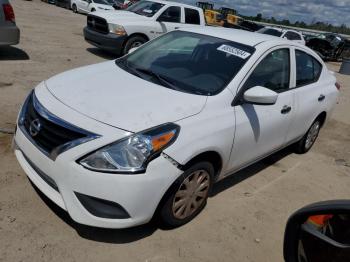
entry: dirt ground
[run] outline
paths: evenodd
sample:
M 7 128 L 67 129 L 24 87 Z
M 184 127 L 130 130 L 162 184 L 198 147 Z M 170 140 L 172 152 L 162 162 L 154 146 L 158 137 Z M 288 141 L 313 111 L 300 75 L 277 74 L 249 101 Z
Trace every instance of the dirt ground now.
M 296 155 L 286 150 L 240 172 L 216 185 L 206 208 L 193 222 L 174 230 L 162 230 L 151 224 L 127 230 L 104 230 L 77 225 L 64 212 L 35 191 L 19 166 L 10 147 L 12 135 L 0 134 L 0 261 L 99 261 L 169 261 L 282 261 L 282 245 L 285 223 L 292 212 L 306 204 L 317 201 L 350 197 L 350 76 L 336 75 L 342 86 L 341 97 L 332 119 L 322 131 L 320 137 L 312 151 L 305 155 Z M 80 66 L 100 62 L 112 57 L 97 50 L 84 41 L 82 31 L 87 16 L 74 14 L 70 11 L 35 0 L 31 2 L 19 0 L 12 0 L 18 24 L 21 30 L 21 42 L 17 47 L 0 48 L 0 129 L 13 129 L 19 107 L 27 93 L 41 81 L 57 73 Z M 339 71 L 339 64 L 327 64 L 334 71 Z

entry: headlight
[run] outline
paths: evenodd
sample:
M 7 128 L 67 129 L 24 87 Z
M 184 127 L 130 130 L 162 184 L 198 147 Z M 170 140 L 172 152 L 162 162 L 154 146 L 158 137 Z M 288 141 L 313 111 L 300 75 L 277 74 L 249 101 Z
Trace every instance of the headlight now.
M 178 125 L 172 123 L 168 123 L 130 136 L 104 147 L 85 157 L 78 161 L 81 165 L 88 169 L 101 172 L 122 173 L 141 173 L 145 171 L 148 163 L 155 158 L 160 155 L 161 152 L 175 141 L 178 135 L 180 128 Z
M 110 34 L 111 33 L 113 33 L 117 35 L 123 36 L 127 34 L 123 26 L 114 24 L 108 24 Z

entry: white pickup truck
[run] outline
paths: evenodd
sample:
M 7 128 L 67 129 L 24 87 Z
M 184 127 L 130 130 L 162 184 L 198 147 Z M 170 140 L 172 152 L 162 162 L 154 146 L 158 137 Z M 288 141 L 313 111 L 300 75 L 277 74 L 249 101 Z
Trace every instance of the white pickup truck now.
M 174 2 L 155 0 L 144 0 L 133 5 L 124 11 L 99 11 L 89 14 L 87 18 L 87 25 L 84 29 L 84 36 L 86 41 L 99 48 L 121 55 L 128 53 L 130 49 L 137 47 L 148 41 L 153 39 L 165 33 L 181 28 L 200 26 L 206 26 L 205 17 L 202 9 L 188 5 Z

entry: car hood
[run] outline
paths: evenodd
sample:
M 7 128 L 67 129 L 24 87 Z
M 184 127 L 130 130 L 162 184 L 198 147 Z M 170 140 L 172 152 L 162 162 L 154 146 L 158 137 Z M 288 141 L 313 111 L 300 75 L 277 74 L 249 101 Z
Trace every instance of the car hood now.
M 143 21 L 148 21 L 151 19 L 150 18 L 127 11 L 113 10 L 109 11 L 98 11 L 93 13 L 94 16 L 98 16 L 105 19 L 108 23 L 119 24 L 123 24 L 127 22 L 138 23 L 142 22 Z
M 60 101 L 69 107 L 82 114 L 103 123 L 125 130 L 132 132 L 138 132 L 154 126 L 169 122 L 174 122 L 197 114 L 202 110 L 206 103 L 207 97 L 180 92 L 158 85 L 142 79 L 125 71 L 116 65 L 114 61 L 101 63 L 76 69 L 57 75 L 46 81 L 46 86 L 51 93 Z

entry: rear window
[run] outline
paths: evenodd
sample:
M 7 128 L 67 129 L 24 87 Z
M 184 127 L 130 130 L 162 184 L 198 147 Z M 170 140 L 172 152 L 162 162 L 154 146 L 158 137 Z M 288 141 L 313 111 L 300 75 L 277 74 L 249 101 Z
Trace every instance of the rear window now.
M 318 81 L 319 78 L 322 70 L 322 65 L 314 58 L 310 55 L 302 51 L 298 50 L 296 50 L 296 83 L 297 87 L 298 87 L 310 84 Z
M 189 24 L 193 24 L 200 25 L 200 16 L 198 11 L 193 9 L 187 8 L 185 8 L 185 23 Z
M 282 34 L 283 33 L 275 29 L 269 28 L 263 28 L 257 31 L 259 33 L 275 36 L 280 37 Z

